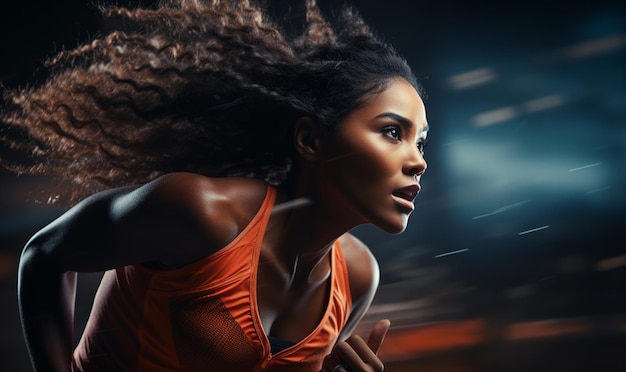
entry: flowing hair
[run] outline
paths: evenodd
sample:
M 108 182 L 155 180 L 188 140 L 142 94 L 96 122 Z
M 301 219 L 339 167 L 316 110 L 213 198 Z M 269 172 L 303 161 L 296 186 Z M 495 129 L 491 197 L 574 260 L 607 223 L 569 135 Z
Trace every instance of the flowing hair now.
M 298 117 L 308 116 L 331 131 L 346 114 L 363 103 L 372 94 L 384 90 L 391 79 L 402 77 L 419 90 L 418 84 L 406 61 L 389 45 L 377 38 L 353 7 L 345 6 L 331 25 L 314 0 L 304 1 L 305 28 L 292 38 L 270 19 L 263 7 L 246 0 L 166 0 L 153 7 L 99 7 L 106 25 L 98 37 L 73 49 L 61 52 L 45 62 L 49 77 L 42 83 L 4 91 L 4 106 L 0 115 L 0 143 L 16 153 L 27 155 L 19 161 L 0 158 L 1 166 L 15 173 L 51 177 L 67 181 L 72 185 L 69 200 L 76 200 L 101 189 L 146 182 L 168 172 L 187 171 L 213 176 L 239 175 L 262 178 L 274 185 L 284 180 L 293 160 L 292 125 Z

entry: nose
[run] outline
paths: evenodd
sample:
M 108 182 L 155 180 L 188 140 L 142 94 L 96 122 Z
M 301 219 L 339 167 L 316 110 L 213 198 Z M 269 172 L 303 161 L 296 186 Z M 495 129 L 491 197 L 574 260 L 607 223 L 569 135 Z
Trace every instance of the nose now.
M 409 150 L 409 154 L 406 156 L 405 161 L 403 165 L 403 172 L 408 175 L 415 177 L 419 177 L 426 171 L 427 167 L 427 163 L 424 158 L 422 153 L 416 146 L 411 146 L 411 150 Z

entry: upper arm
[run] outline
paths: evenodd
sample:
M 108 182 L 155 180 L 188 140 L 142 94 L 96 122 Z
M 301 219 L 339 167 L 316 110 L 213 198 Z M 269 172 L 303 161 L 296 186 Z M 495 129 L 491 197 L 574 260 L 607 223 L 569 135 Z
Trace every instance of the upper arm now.
M 198 175 L 184 174 L 174 174 L 162 177 L 143 186 L 115 189 L 102 192 L 85 199 L 33 236 L 24 249 L 23 259 L 34 256 L 45 259 L 47 264 L 55 265 L 60 271 L 101 271 L 130 264 L 143 263 L 167 264 L 179 260 L 191 259 L 200 253 L 200 249 L 207 255 L 238 228 L 231 221 L 228 210 L 222 206 L 225 202 L 214 188 L 210 179 Z
M 109 247 L 115 247 L 114 243 L 117 235 L 115 219 L 112 215 L 111 208 L 115 201 L 125 196 L 136 192 L 135 188 L 129 187 L 103 191 L 95 194 L 83 200 L 39 231 L 28 241 L 22 254 L 21 264 L 22 268 L 26 265 L 42 261 L 50 268 L 54 267 L 60 271 L 102 271 L 112 267 L 110 263 L 118 260 L 125 261 L 126 257 L 120 257 L 116 254 L 110 254 Z M 132 255 L 131 251 L 125 254 Z
M 347 233 L 342 240 L 342 246 L 347 265 L 352 298 L 352 310 L 349 318 L 340 336 L 340 341 L 349 337 L 369 308 L 374 298 L 379 283 L 380 271 L 377 261 L 374 256 L 366 245 L 355 237 Z

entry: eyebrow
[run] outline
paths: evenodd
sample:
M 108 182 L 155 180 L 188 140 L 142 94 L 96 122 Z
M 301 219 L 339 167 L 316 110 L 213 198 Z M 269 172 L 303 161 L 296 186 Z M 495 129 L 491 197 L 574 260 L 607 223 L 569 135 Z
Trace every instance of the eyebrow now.
M 376 116 L 376 118 L 382 118 L 386 117 L 391 118 L 395 120 L 407 128 L 411 128 L 415 125 L 414 124 L 411 120 L 395 113 L 391 112 L 387 112 Z M 422 129 L 420 133 L 427 132 L 428 132 L 429 128 L 428 124 L 422 128 Z

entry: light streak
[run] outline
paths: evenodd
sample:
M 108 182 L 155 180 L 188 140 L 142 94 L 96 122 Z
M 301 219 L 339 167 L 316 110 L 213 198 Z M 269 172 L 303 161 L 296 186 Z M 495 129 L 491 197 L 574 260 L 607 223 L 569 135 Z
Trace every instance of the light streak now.
M 585 193 L 590 194 L 600 192 L 610 189 L 610 187 L 608 186 L 606 187 L 600 188 L 588 191 Z
M 513 119 L 519 115 L 518 110 L 513 106 L 508 106 L 484 112 L 475 116 L 474 117 L 474 122 L 477 126 L 482 127 L 489 126 L 495 124 Z
M 465 252 L 469 250 L 470 249 L 461 249 L 459 250 L 458 250 L 441 254 L 435 256 L 435 258 L 439 258 L 447 256 L 456 254 Z
M 612 51 L 617 50 L 626 46 L 626 35 L 622 34 L 618 34 L 585 42 L 573 45 L 565 49 L 564 52 L 565 56 L 574 59 L 578 59 L 595 55 Z
M 467 89 L 485 84 L 496 79 L 498 75 L 490 68 L 486 67 L 486 68 L 477 69 L 462 73 L 454 75 L 449 79 L 453 89 L 456 90 L 462 90 Z
M 506 211 L 520 206 L 525 204 L 529 202 L 529 200 L 526 200 L 519 202 L 503 207 L 499 208 L 492 212 L 485 214 L 472 217 L 472 219 L 478 219 L 482 218 L 501 213 Z
M 546 96 L 527 101 L 522 104 L 523 109 L 528 113 L 532 113 L 541 111 L 561 106 L 566 103 L 566 97 L 562 94 L 555 94 Z
M 288 209 L 293 209 L 311 204 L 312 202 L 310 199 L 306 198 L 299 198 L 294 200 L 275 205 L 272 211 L 272 213 L 278 213 Z
M 542 230 L 546 229 L 550 227 L 550 225 L 546 225 L 541 227 L 540 227 L 524 231 L 523 231 L 517 234 L 519 235 L 523 235 L 536 232 Z
M 585 319 L 553 319 L 534 321 L 519 322 L 508 325 L 504 338 L 511 340 L 533 339 L 547 337 L 559 337 L 588 332 L 592 329 L 589 321 Z
M 620 255 L 598 261 L 595 265 L 595 269 L 598 271 L 606 271 L 615 269 L 621 267 L 626 266 L 626 255 Z
M 600 165 L 602 164 L 600 163 L 594 163 L 592 164 L 591 164 L 575 168 L 570 169 L 569 171 L 572 172 L 576 171 L 593 167 Z
M 514 119 L 523 114 L 529 114 L 562 106 L 567 102 L 566 96 L 562 94 L 554 94 L 533 99 L 521 103 L 517 105 L 506 106 L 481 113 L 474 116 L 473 120 L 475 124 L 480 127 L 489 126 Z

